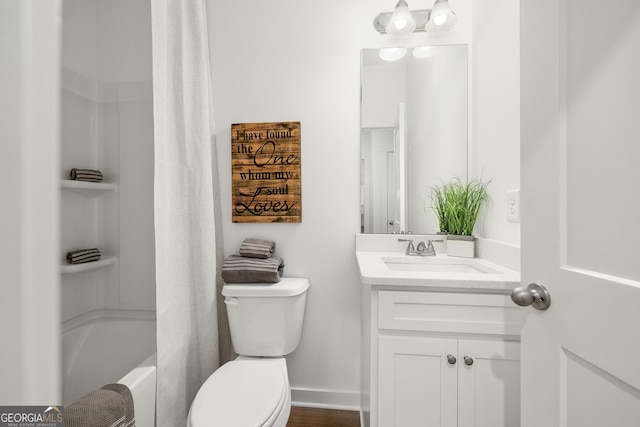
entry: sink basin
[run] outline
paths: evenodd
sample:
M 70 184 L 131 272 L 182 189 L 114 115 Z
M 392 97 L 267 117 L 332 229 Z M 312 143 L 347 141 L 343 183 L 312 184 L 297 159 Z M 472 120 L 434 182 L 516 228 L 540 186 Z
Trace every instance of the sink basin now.
M 494 274 L 499 272 L 479 263 L 471 259 L 458 258 L 416 257 L 404 256 L 406 257 L 383 257 L 382 259 L 385 265 L 389 270 L 396 271 L 420 272 L 443 273 L 470 274 Z

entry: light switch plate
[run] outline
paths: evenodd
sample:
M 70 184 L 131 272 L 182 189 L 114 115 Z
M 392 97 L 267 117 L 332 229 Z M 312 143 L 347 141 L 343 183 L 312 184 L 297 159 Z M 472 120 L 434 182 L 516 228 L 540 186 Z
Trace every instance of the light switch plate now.
M 520 190 L 507 190 L 507 219 L 509 222 L 513 222 L 520 223 Z

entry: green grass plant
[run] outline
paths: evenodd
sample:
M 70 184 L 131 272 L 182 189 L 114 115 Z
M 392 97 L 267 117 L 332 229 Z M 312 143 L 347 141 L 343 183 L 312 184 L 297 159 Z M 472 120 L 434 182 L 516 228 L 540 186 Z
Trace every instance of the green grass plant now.
M 462 182 L 459 178 L 455 178 L 450 181 L 438 186 L 433 187 L 430 194 L 430 207 L 433 211 L 436 217 L 440 232 L 456 235 L 462 235 L 471 236 L 478 217 L 482 209 L 490 199 L 487 191 L 487 187 L 490 181 L 485 183 L 479 179 L 475 179 L 467 183 Z

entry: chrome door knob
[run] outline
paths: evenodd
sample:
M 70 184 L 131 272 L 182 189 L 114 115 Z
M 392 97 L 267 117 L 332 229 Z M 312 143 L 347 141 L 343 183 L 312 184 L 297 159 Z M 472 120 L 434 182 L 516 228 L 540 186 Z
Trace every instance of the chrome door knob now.
M 551 302 L 549 293 L 544 286 L 537 283 L 532 283 L 525 287 L 518 287 L 512 290 L 510 294 L 512 300 L 515 304 L 526 307 L 530 305 L 539 310 L 545 310 L 549 308 Z
M 472 358 L 468 356 L 464 356 L 464 361 L 465 365 L 470 366 L 472 366 L 474 362 L 473 358 Z
M 447 357 L 447 362 L 451 365 L 455 365 L 457 361 L 456 357 L 450 354 L 448 354 Z

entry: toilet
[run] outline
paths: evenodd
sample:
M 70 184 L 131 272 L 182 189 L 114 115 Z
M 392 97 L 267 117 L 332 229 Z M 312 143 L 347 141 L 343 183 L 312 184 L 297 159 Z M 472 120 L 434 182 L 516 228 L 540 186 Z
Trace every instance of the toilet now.
M 187 425 L 191 427 L 285 427 L 291 410 L 291 395 L 285 356 L 296 349 L 300 341 L 309 281 L 303 278 L 282 278 L 279 283 L 225 284 L 222 291 L 227 310 L 233 348 L 239 356 L 216 370 L 202 385 L 190 408 Z

